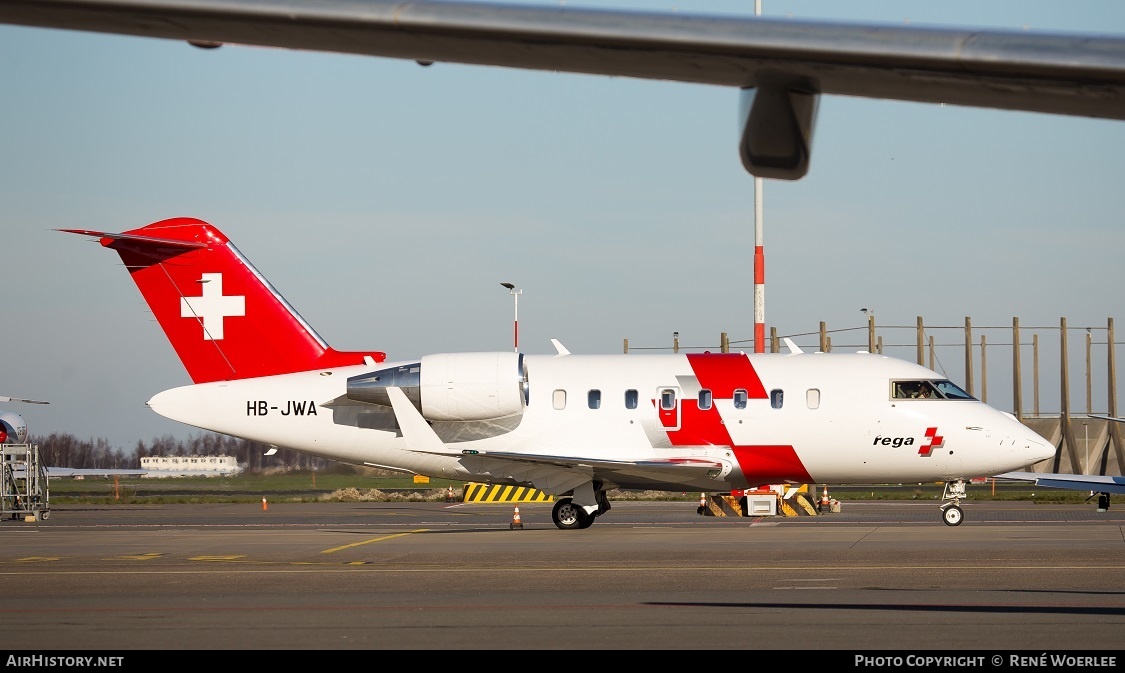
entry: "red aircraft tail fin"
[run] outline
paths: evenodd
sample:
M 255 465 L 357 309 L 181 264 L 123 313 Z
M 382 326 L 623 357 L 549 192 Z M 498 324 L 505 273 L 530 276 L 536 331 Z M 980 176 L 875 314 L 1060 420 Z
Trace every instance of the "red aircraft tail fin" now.
M 117 251 L 194 383 L 266 376 L 363 363 L 366 356 L 380 362 L 386 359 L 383 352 L 339 352 L 330 347 L 215 226 L 194 218 L 171 218 L 119 234 L 66 228 L 60 231 L 98 237 L 102 246 Z

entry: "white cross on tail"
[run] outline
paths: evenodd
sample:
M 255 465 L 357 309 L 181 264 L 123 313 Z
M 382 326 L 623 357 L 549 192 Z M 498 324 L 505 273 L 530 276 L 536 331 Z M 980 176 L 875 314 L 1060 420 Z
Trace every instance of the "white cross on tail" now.
M 245 296 L 222 296 L 222 273 L 202 273 L 201 277 L 202 295 L 198 297 L 181 297 L 181 317 L 202 319 L 204 340 L 222 340 L 224 336 L 224 317 L 245 316 Z

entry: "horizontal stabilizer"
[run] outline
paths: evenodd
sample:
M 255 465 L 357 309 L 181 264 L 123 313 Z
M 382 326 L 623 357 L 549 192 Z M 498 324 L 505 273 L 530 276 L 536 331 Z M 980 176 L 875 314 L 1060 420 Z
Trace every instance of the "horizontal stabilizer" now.
M 207 243 L 196 241 L 170 239 L 124 233 L 113 233 L 74 229 L 58 229 L 58 231 L 95 237 L 99 238 L 103 246 L 112 247 L 113 242 L 118 241 L 189 250 L 209 247 Z

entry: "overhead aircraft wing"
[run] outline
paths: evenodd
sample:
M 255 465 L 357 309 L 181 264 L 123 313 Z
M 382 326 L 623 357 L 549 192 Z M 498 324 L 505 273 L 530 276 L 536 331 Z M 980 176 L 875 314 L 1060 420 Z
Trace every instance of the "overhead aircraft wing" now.
M 1125 41 L 1122 37 L 829 22 L 753 17 L 428 1 L 353 0 L 0 0 L 0 23 L 182 40 L 206 47 L 229 43 L 415 60 L 424 64 L 443 62 L 708 84 L 742 89 L 739 152 L 746 170 L 760 177 L 798 179 L 807 172 L 819 94 L 843 95 L 1117 119 L 1125 119 Z
M 1060 473 L 1041 473 L 1016 471 L 999 474 L 993 477 L 1000 480 L 1023 482 L 1031 483 L 1037 486 L 1075 490 L 1080 490 L 1119 494 L 1125 494 L 1125 476 L 1064 474 Z

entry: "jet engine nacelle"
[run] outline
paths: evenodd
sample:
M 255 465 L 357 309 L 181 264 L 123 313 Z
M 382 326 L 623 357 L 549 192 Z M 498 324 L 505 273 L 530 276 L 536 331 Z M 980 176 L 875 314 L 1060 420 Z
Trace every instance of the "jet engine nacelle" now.
M 420 362 L 392 367 L 349 378 L 347 388 L 348 399 L 391 407 L 386 387 L 399 387 L 425 418 L 431 421 L 479 421 L 495 419 L 522 413 L 528 401 L 527 375 L 522 353 L 484 352 L 480 353 L 449 353 L 424 356 Z
M 21 415 L 10 412 L 0 412 L 0 443 L 19 444 L 25 443 L 27 438 L 27 425 Z

